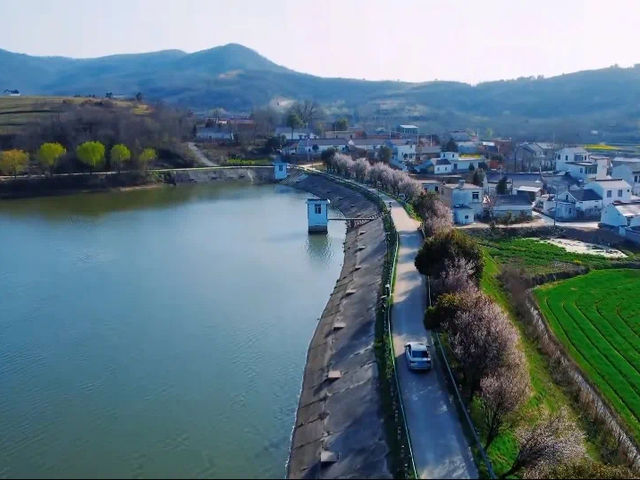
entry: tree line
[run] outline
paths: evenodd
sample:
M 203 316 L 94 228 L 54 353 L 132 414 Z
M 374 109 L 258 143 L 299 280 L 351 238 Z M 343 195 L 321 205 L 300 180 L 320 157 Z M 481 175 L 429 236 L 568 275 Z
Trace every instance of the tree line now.
M 336 153 L 334 149 L 329 149 L 320 154 L 328 172 L 333 173 L 371 185 L 396 196 L 401 196 L 407 203 L 413 203 L 418 200 L 423 191 L 421 183 L 414 180 L 405 172 L 393 168 L 381 161 L 373 162 L 364 157 L 353 160 L 351 156 L 344 154 Z
M 420 273 L 426 276 L 436 301 L 425 312 L 425 328 L 442 332 L 462 387 L 463 399 L 479 421 L 486 450 L 499 435 L 507 431 L 512 432 L 515 438 L 517 450 L 513 463 L 503 472 L 498 472 L 501 478 L 516 476 L 539 478 L 582 478 L 584 474 L 610 478 L 624 478 L 632 473 L 625 467 L 606 465 L 590 460 L 586 455 L 584 434 L 566 409 L 545 413 L 538 419 L 520 418 L 517 411 L 529 400 L 531 394 L 530 375 L 518 332 L 502 308 L 481 291 L 480 284 L 484 268 L 483 253 L 477 241 L 465 232 L 452 228 L 452 213 L 434 194 L 424 193 L 415 202 L 416 211 L 421 215 L 426 239 L 415 260 L 415 264 Z
M 77 146 L 75 150 L 75 157 L 90 173 L 107 168 L 118 171 L 136 169 L 145 170 L 150 163 L 157 159 L 157 152 L 152 148 L 145 148 L 134 155 L 130 149 L 124 144 L 116 144 L 112 146 L 108 153 L 104 144 L 98 141 L 86 141 Z M 67 149 L 62 144 L 55 142 L 45 142 L 31 155 L 24 150 L 13 149 L 0 152 L 0 173 L 14 177 L 27 171 L 32 158 L 42 171 L 52 175 L 61 160 L 68 154 Z

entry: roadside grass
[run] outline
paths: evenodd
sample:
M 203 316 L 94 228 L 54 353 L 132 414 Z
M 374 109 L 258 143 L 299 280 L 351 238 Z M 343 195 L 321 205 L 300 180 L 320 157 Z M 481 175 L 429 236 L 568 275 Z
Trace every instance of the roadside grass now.
M 636 293 L 640 287 L 640 270 L 621 269 L 596 271 L 564 281 L 538 287 L 534 292 L 539 305 L 547 321 L 558 338 L 581 368 L 617 412 L 635 438 L 640 438 L 640 298 Z
M 539 351 L 535 342 L 527 336 L 524 326 L 518 319 L 515 309 L 499 280 L 500 266 L 492 254 L 491 250 L 485 247 L 483 251 L 485 266 L 480 283 L 481 289 L 493 300 L 502 307 L 520 334 L 520 345 L 527 360 L 532 392 L 529 400 L 514 414 L 519 421 L 532 426 L 544 412 L 553 412 L 564 407 L 570 411 L 576 420 L 580 420 L 580 415 L 569 395 L 553 380 L 547 358 Z M 499 475 L 510 467 L 517 454 L 517 444 L 514 430 L 506 430 L 494 440 L 487 453 L 491 460 L 497 475 Z M 595 459 L 599 458 L 598 450 L 594 444 L 593 439 L 587 437 L 587 449 L 591 457 Z M 480 425 L 478 404 L 473 404 L 471 409 L 475 425 Z M 481 438 L 486 438 L 485 433 L 481 431 Z
M 258 159 L 249 159 L 231 158 L 222 163 L 222 165 L 227 166 L 267 166 L 272 164 L 268 158 Z
M 615 259 L 597 255 L 567 252 L 564 248 L 529 238 L 499 238 L 493 239 L 479 236 L 477 239 L 486 252 L 500 264 L 510 265 L 526 269 L 528 275 L 532 276 L 538 274 L 555 273 L 574 270 L 578 267 L 601 268 L 610 268 L 616 264 L 621 265 L 633 261 L 640 260 L 638 253 L 627 250 L 621 250 L 628 256 L 625 258 Z

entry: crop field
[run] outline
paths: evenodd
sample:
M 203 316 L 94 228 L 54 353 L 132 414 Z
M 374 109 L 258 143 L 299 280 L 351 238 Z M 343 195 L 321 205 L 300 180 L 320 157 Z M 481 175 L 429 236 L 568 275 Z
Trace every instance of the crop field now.
M 525 269 L 527 274 L 531 275 L 572 270 L 577 267 L 586 266 L 593 268 L 606 268 L 620 263 L 638 260 L 638 254 L 626 250 L 627 258 L 613 259 L 601 256 L 581 253 L 572 253 L 559 246 L 541 242 L 535 239 L 514 237 L 496 239 L 478 238 L 479 242 L 485 251 L 500 264 L 517 266 Z
M 540 307 L 551 328 L 573 358 L 627 425 L 630 432 L 636 439 L 640 439 L 640 295 L 640 270 L 620 269 L 594 271 L 565 281 L 538 287 L 534 292 Z

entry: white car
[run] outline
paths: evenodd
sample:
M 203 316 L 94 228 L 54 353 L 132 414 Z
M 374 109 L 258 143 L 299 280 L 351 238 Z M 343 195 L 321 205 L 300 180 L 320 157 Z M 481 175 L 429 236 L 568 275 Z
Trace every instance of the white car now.
M 420 342 L 410 342 L 405 345 L 405 356 L 409 370 L 430 370 L 432 367 L 432 361 L 428 346 L 424 343 Z

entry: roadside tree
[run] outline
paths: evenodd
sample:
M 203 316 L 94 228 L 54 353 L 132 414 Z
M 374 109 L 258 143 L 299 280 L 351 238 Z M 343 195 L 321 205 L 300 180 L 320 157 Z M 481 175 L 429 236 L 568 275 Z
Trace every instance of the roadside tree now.
M 103 166 L 105 157 L 105 147 L 101 142 L 93 141 L 89 141 L 83 143 L 77 147 L 76 152 L 79 161 L 89 167 L 90 173 Z
M 575 423 L 569 419 L 567 412 L 563 409 L 541 421 L 533 427 L 524 427 L 519 430 L 516 435 L 518 442 L 518 452 L 515 460 L 511 467 L 499 477 L 506 478 L 510 476 L 524 474 L 529 477 L 544 478 L 552 470 L 564 464 L 570 464 L 584 458 L 585 454 L 584 441 L 584 435 L 577 427 Z
M 485 434 L 485 449 L 487 449 L 501 432 L 513 426 L 514 412 L 528 399 L 530 387 L 529 376 L 523 354 L 519 349 L 512 349 L 512 354 L 503 367 L 483 378 L 480 383 L 480 402 Z
M 138 162 L 140 169 L 145 170 L 149 164 L 157 159 L 157 153 L 155 149 L 151 148 L 145 148 L 138 157 Z
M 29 159 L 29 155 L 21 150 L 14 149 L 5 151 L 0 154 L 0 171 L 6 175 L 12 175 L 15 177 L 26 169 Z
M 387 164 L 390 162 L 392 155 L 392 150 L 388 146 L 384 145 L 378 149 L 378 160 L 383 163 Z
M 59 143 L 43 143 L 38 150 L 36 154 L 37 159 L 42 168 L 48 170 L 49 174 L 52 174 L 60 158 L 66 154 L 66 149 Z
M 116 169 L 120 172 L 124 164 L 130 162 L 132 157 L 129 148 L 122 144 L 117 144 L 112 147 L 110 153 L 110 157 L 111 167 Z
M 427 238 L 415 259 L 415 263 L 416 267 L 421 274 L 437 278 L 446 270 L 446 260 L 453 261 L 460 258 L 465 259 L 473 266 L 474 272 L 473 277 L 476 282 L 480 280 L 484 266 L 484 262 L 481 249 L 475 239 L 461 231 L 454 229 L 442 231 L 437 233 L 431 237 Z

